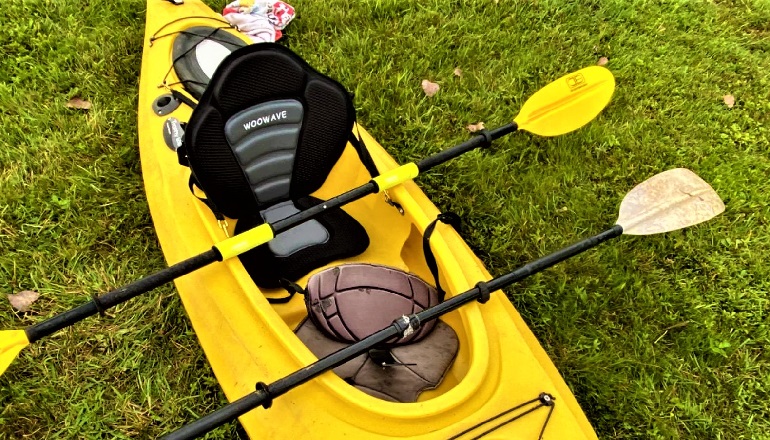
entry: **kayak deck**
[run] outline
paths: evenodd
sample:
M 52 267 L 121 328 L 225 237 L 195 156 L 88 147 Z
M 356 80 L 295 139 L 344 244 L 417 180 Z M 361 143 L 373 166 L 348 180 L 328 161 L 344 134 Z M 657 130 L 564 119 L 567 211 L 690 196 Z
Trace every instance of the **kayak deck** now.
M 495 293 L 487 304 L 469 304 L 441 318 L 458 333 L 460 352 L 439 388 L 423 392 L 417 403 L 393 403 L 370 397 L 329 372 L 276 399 L 269 410 L 255 409 L 239 419 L 248 433 L 255 438 L 324 438 L 332 435 L 353 438 L 449 438 L 482 421 L 547 392 L 557 399 L 543 438 L 596 438 L 595 434 L 570 391 L 529 329 L 502 293 Z M 232 401 L 253 391 L 255 382 L 273 382 L 317 360 L 292 332 L 307 315 L 302 297 L 296 297 L 286 304 L 269 305 L 265 297 L 286 295 L 282 290 L 259 291 L 237 258 L 204 268 L 175 281 L 177 289 L 206 355 L 228 399 Z M 163 143 L 162 126 L 168 116 L 160 117 L 151 112 L 152 101 L 166 90 L 158 88 L 171 62 L 172 37 L 156 40 L 150 46 L 149 37 L 165 24 L 184 17 L 215 15 L 203 4 L 189 0 L 177 7 L 164 0 L 149 0 L 139 103 L 140 152 L 146 192 L 157 234 L 167 261 L 172 264 L 210 248 L 226 237 L 206 206 L 190 195 L 187 185 L 190 170 L 178 164 L 176 154 Z M 382 194 L 370 195 L 343 208 L 366 228 L 371 244 L 364 254 L 330 264 L 337 265 L 349 261 L 383 264 L 409 271 L 432 283 L 432 278 L 422 253 L 422 233 L 439 211 L 412 181 L 390 190 L 388 195 L 405 209 L 404 215 L 386 202 Z M 453 228 L 440 224 L 430 241 L 441 272 L 441 282 L 449 294 L 463 292 L 490 275 Z M 349 145 L 322 188 L 313 195 L 324 200 L 367 182 L 370 177 Z M 483 438 L 537 439 L 549 411 L 541 409 Z M 361 136 L 381 172 L 398 165 L 363 128 Z M 212 20 L 189 18 L 168 26 L 163 33 L 204 25 L 212 26 Z M 186 122 L 191 110 L 184 105 L 169 115 Z M 174 83 L 173 71 L 167 82 Z M 306 285 L 307 276 L 297 283 Z

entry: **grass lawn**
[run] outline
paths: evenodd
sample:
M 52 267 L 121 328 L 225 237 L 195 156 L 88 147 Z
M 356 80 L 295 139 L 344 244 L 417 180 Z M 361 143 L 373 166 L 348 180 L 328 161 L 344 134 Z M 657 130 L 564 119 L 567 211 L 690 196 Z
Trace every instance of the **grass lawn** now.
M 468 137 L 465 125 L 483 121 L 491 128 L 509 121 L 529 96 L 552 79 L 607 57 L 618 84 L 613 101 L 598 119 L 576 133 L 550 139 L 521 134 L 499 141 L 491 151 L 470 153 L 420 178 L 419 183 L 440 208 L 460 213 L 465 219 L 464 235 L 493 273 L 499 274 L 613 224 L 620 198 L 637 183 L 665 169 L 688 166 L 710 183 L 726 202 L 727 212 L 707 224 L 662 236 L 623 238 L 561 264 L 507 291 L 570 386 L 601 438 L 670 438 L 719 439 L 770 438 L 769 270 L 770 244 L 770 4 L 766 0 L 654 1 L 400 1 L 290 0 L 300 15 L 288 29 L 288 45 L 316 67 L 354 90 L 360 120 L 400 162 L 419 159 Z M 4 0 L 0 12 L 0 292 L 8 294 L 30 289 L 42 294 L 29 313 L 18 314 L 0 298 L 0 329 L 20 328 L 84 302 L 92 292 L 104 292 L 165 267 L 144 198 L 137 145 L 136 105 L 145 9 L 144 1 L 101 2 Z M 25 350 L 0 381 L 0 438 L 153 438 L 226 403 L 171 285 L 117 307 L 107 319 L 90 319 Z M 88 113 L 64 108 L 75 94 L 94 103 Z M 442 86 L 434 97 L 426 97 L 419 85 L 426 78 Z M 211 438 L 232 438 L 233 427 L 222 427 Z M 722 100 L 726 94 L 736 98 L 731 109 Z M 225 3 L 208 1 L 218 10 Z

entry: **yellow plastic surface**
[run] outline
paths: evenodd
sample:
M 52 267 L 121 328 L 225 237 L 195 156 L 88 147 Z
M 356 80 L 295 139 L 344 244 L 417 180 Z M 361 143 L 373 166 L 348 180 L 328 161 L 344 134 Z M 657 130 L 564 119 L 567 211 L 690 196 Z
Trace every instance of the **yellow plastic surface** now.
M 372 179 L 377 184 L 380 191 L 387 190 L 395 186 L 412 179 L 418 176 L 419 170 L 415 163 L 408 163 L 392 170 L 387 171 Z
M 546 391 L 555 396 L 557 403 L 543 438 L 548 439 L 596 439 L 590 424 L 545 352 L 503 294 L 497 291 L 487 304 L 471 303 L 441 318 L 457 332 L 461 346 L 457 357 L 439 388 L 422 393 L 418 402 L 401 404 L 376 399 L 347 384 L 331 371 L 275 399 L 270 409 L 256 409 L 239 418 L 251 438 L 288 439 L 446 439 Z M 201 269 L 176 280 L 178 292 L 213 370 L 229 401 L 253 392 L 256 381 L 273 382 L 317 360 L 292 332 L 306 315 L 303 299 L 298 295 L 286 304 L 269 305 L 265 297 L 286 295 L 282 290 L 258 290 L 236 257 Z M 149 0 L 139 96 L 139 141 L 145 188 L 157 235 L 169 265 L 205 251 L 226 238 L 208 208 L 188 192 L 189 169 L 178 165 L 176 154 L 162 142 L 163 118 L 152 114 L 151 103 L 164 90 L 157 87 L 171 64 L 171 37 L 148 44 L 150 35 L 165 24 L 188 16 L 215 16 L 207 7 L 195 0 L 186 0 L 183 6 L 175 6 L 164 0 Z M 388 190 L 391 198 L 405 209 L 405 215 L 386 203 L 384 194 L 372 194 L 342 208 L 364 225 L 372 243 L 362 255 L 331 264 L 358 261 L 391 265 L 414 273 L 429 281 L 432 277 L 422 254 L 422 233 L 439 212 L 413 181 L 407 181 Z M 489 274 L 454 230 L 440 223 L 430 240 L 440 269 L 441 283 L 450 294 L 466 291 Z M 325 200 L 369 181 L 370 177 L 349 145 L 316 196 Z M 548 409 L 540 409 L 484 437 L 485 440 L 537 439 Z M 359 130 L 378 168 L 384 173 L 399 166 L 365 130 Z M 168 26 L 164 33 L 202 25 L 217 25 L 211 20 L 188 18 Z M 184 105 L 170 115 L 182 121 L 189 120 L 190 110 Z M 466 439 L 479 434 L 478 430 L 462 437 Z
M 29 341 L 24 330 L 8 330 L 6 331 L 0 331 L 0 375 L 2 375 L 16 358 L 22 349 L 29 345 Z
M 268 242 L 274 237 L 274 233 L 270 225 L 266 223 L 227 239 L 215 245 L 223 260 L 225 260 L 241 254 Z
M 583 126 L 592 120 L 608 105 L 615 88 L 615 78 L 609 70 L 600 66 L 591 66 L 566 75 L 548 84 L 533 95 L 527 100 L 514 121 L 518 124 L 519 128 L 541 136 L 556 136 L 573 131 Z

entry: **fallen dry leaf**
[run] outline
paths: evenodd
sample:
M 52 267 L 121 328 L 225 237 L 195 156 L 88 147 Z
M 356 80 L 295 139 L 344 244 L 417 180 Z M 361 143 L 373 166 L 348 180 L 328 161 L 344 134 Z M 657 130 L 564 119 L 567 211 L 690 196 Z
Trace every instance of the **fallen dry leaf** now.
M 430 97 L 434 96 L 438 91 L 440 87 L 439 84 L 431 82 L 432 81 L 427 80 L 423 80 L 421 84 L 424 91 L 427 96 Z
M 480 122 L 476 124 L 470 124 L 466 127 L 468 131 L 472 133 L 485 129 L 484 122 Z
M 82 99 L 82 98 L 76 96 L 71 99 L 66 103 L 66 107 L 68 108 L 88 111 L 93 106 L 90 102 Z
M 725 104 L 728 108 L 733 108 L 735 104 L 735 97 L 732 95 L 724 95 L 723 98 L 723 100 Z
M 455 68 L 453 72 L 455 76 L 460 77 L 462 76 L 462 70 L 459 68 Z
M 607 57 L 600 57 L 597 63 L 598 66 L 603 66 L 607 65 L 609 60 L 608 59 Z
M 39 298 L 39 293 L 30 290 L 26 290 L 15 294 L 8 294 L 8 299 L 11 304 L 13 308 L 20 312 L 27 312 L 32 304 Z

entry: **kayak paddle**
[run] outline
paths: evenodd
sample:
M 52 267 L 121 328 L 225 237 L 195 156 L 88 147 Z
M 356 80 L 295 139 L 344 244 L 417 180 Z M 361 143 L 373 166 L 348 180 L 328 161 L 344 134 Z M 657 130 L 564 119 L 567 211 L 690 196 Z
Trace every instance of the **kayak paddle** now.
M 421 173 L 474 149 L 491 145 L 492 141 L 518 130 L 523 130 L 540 136 L 556 136 L 576 130 L 594 119 L 609 102 L 615 87 L 615 81 L 611 72 L 604 67 L 592 66 L 564 76 L 546 85 L 527 100 L 513 122 L 491 130 L 482 130 L 480 134 L 447 150 L 435 154 L 419 162 L 406 164 L 375 177 L 365 184 L 277 222 L 264 224 L 215 244 L 212 249 L 182 261 L 153 274 L 100 296 L 96 296 L 89 302 L 22 330 L 0 331 L 0 375 L 4 372 L 24 347 L 63 328 L 70 326 L 88 317 L 105 310 L 210 264 L 234 257 L 268 242 L 278 234 L 318 216 L 326 211 L 391 188 L 416 177 Z
M 255 391 L 196 421 L 166 436 L 165 440 L 193 439 L 218 427 L 259 406 L 269 408 L 273 400 L 294 388 L 346 362 L 395 337 L 409 334 L 419 329 L 421 324 L 441 316 L 475 300 L 485 303 L 489 298 L 490 292 L 497 291 L 620 235 L 645 235 L 669 232 L 709 220 L 724 211 L 724 204 L 715 191 L 691 170 L 680 168 L 660 173 L 633 188 L 623 199 L 616 224 L 607 230 L 527 264 L 511 272 L 488 281 L 478 283 L 476 287 L 413 315 L 401 317 L 385 328 L 358 342 L 320 359 L 314 363 L 268 385 L 262 382 L 257 383 Z

